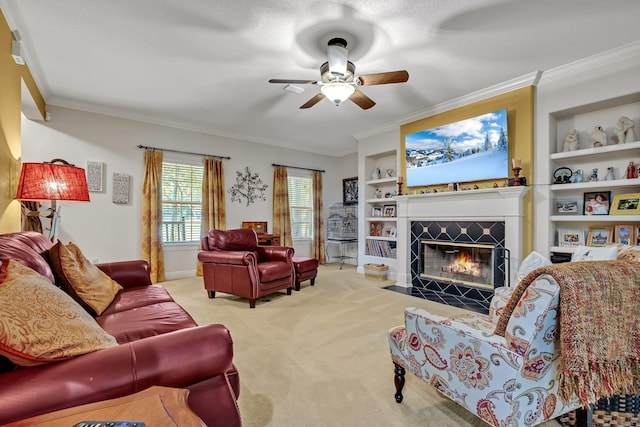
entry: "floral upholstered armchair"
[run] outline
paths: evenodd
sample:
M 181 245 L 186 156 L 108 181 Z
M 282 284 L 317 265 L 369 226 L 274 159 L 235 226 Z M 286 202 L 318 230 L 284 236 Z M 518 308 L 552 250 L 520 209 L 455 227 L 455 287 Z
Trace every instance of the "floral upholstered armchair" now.
M 560 361 L 559 330 L 557 322 L 559 287 L 553 279 L 541 277 L 530 285 L 508 320 L 503 337 L 495 333 L 498 320 L 513 288 L 498 288 L 492 301 L 489 315 L 467 314 L 449 318 L 442 317 L 417 308 L 406 308 L 405 313 L 405 324 L 391 329 L 388 334 L 392 359 L 395 366 L 396 401 L 400 403 L 403 398 L 404 374 L 408 371 L 429 383 L 442 393 L 493 426 L 532 426 L 566 413 L 582 405 L 575 399 L 566 404 L 558 397 L 558 382 L 556 378 Z

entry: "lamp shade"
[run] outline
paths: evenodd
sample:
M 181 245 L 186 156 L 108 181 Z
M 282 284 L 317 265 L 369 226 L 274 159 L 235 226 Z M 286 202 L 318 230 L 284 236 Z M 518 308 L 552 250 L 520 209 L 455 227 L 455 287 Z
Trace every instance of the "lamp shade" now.
M 55 200 L 78 201 L 90 201 L 86 177 L 84 169 L 68 164 L 57 164 L 52 162 L 50 163 L 23 163 L 22 166 L 17 190 L 16 199 L 27 201 L 48 201 Z
M 355 88 L 350 84 L 339 82 L 333 82 L 325 84 L 321 88 L 321 92 L 330 100 L 337 104 L 341 103 L 347 99 L 355 92 Z

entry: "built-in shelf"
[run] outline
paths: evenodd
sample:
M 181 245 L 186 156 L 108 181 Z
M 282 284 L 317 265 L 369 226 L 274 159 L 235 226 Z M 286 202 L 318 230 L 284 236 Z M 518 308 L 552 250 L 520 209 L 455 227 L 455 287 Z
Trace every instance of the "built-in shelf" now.
M 636 222 L 640 221 L 640 215 L 553 215 L 551 217 L 551 221 L 558 222 L 597 222 L 602 223 L 607 222 L 618 223 L 623 224 L 631 222 Z
M 369 199 L 365 200 L 366 203 L 375 204 L 393 204 L 396 202 L 394 198 L 372 198 L 374 199 Z
M 636 187 L 640 186 L 640 179 L 636 178 L 631 179 L 621 179 L 609 181 L 599 181 L 578 183 L 556 184 L 551 185 L 550 188 L 553 191 L 568 191 L 590 189 L 611 188 L 632 187 Z
M 373 240 L 390 241 L 396 241 L 396 239 L 395 237 L 391 237 L 373 236 L 366 236 L 365 238 L 369 240 Z
M 396 257 L 396 238 L 390 236 L 395 236 L 397 231 L 397 217 L 383 216 L 384 212 L 390 210 L 384 205 L 392 205 L 391 214 L 395 213 L 396 202 L 395 195 L 398 189 L 397 180 L 398 151 L 394 149 L 371 153 L 364 156 L 364 177 L 360 176 L 364 183 L 363 190 L 364 208 L 363 235 L 360 241 L 363 251 L 362 263 L 381 263 L 390 264 L 393 270 Z M 374 170 L 380 170 L 384 177 L 372 180 Z M 392 176 L 386 177 L 387 170 Z M 382 216 L 372 216 L 378 213 Z
M 397 181 L 397 177 L 389 177 L 385 178 L 381 178 L 379 179 L 366 181 L 367 186 L 368 185 L 375 185 L 392 183 L 396 183 Z
M 640 148 L 640 140 L 635 142 L 625 143 L 593 148 L 586 148 L 573 151 L 553 153 L 549 156 L 551 160 L 571 159 L 579 157 L 590 156 L 597 155 L 595 156 L 600 156 L 606 153 L 610 153 L 638 149 Z
M 636 132 L 638 128 L 637 119 L 640 115 L 640 92 L 615 98 L 601 100 L 559 111 L 549 112 L 550 137 L 549 142 L 551 172 L 560 167 L 566 167 L 575 172 L 581 169 L 585 183 L 550 184 L 548 193 L 551 204 L 549 219 L 550 225 L 549 248 L 552 253 L 574 253 L 575 247 L 559 246 L 558 230 L 568 228 L 582 230 L 586 238 L 589 227 L 610 227 L 614 230 L 616 225 L 627 225 L 640 228 L 640 215 L 555 215 L 556 202 L 570 199 L 582 202 L 587 192 L 601 192 L 608 195 L 610 205 L 615 196 L 630 193 L 640 193 L 640 178 L 627 178 L 629 162 L 634 162 L 637 167 L 640 163 L 640 141 L 618 143 L 617 124 L 619 117 L 626 116 L 636 121 Z M 578 130 L 581 148 L 573 151 L 562 152 L 565 136 L 574 129 Z M 607 145 L 600 147 L 591 147 L 591 133 L 596 125 L 602 126 L 607 133 Z M 598 174 L 599 181 L 587 181 L 587 177 L 594 171 Z M 608 168 L 612 170 L 616 179 L 612 180 L 602 180 L 608 174 Z M 614 233 L 613 242 L 618 238 Z

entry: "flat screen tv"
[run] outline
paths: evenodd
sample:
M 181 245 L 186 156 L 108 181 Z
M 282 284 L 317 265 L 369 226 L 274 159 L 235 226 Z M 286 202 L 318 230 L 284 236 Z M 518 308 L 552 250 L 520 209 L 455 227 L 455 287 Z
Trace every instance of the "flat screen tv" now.
M 406 171 L 406 186 L 411 187 L 469 182 L 508 178 L 509 172 L 508 148 L 507 110 L 503 109 L 439 127 L 405 135 Z

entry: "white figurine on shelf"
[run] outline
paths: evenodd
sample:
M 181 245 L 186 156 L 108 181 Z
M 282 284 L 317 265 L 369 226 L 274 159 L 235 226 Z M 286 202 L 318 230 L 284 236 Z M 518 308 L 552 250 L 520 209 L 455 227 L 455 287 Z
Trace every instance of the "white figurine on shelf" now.
M 392 178 L 393 176 L 393 169 L 386 169 L 385 173 L 385 177 L 388 178 Z
M 617 125 L 617 129 L 618 143 L 620 144 L 624 143 L 635 142 L 637 138 L 634 127 L 635 125 L 634 121 L 629 118 L 625 116 L 621 116 L 618 120 Z
M 563 147 L 563 152 L 568 152 L 577 150 L 579 147 L 579 134 L 576 129 L 573 129 L 569 132 L 568 132 L 564 140 Z
M 607 181 L 611 181 L 615 180 L 614 169 L 613 167 L 608 167 L 607 169 L 607 173 L 605 177 L 606 182 Z
M 376 167 L 374 171 L 371 176 L 372 180 L 376 180 L 381 178 L 381 171 L 379 167 Z
M 375 197 L 379 199 L 380 198 L 382 198 L 382 191 L 378 188 L 376 188 L 375 191 Z
M 590 176 L 588 177 L 587 182 L 597 182 L 598 180 L 598 168 L 594 168 L 592 171 Z
M 596 126 L 591 133 L 591 138 L 593 147 L 599 147 L 606 146 L 607 144 L 607 136 L 605 130 L 601 127 L 603 126 Z

